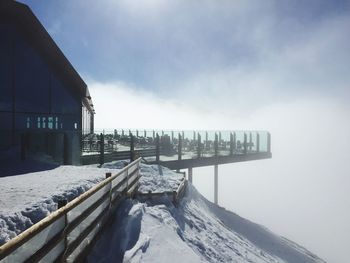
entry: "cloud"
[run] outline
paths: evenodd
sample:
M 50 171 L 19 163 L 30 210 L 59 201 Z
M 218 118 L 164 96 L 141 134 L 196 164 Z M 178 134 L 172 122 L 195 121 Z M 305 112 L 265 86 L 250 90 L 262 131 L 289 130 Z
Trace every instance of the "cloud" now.
M 178 130 L 185 129 L 205 129 L 212 130 L 214 126 L 216 129 L 225 128 L 229 120 L 227 116 L 223 116 L 216 112 L 202 112 L 181 101 L 172 100 L 170 95 L 168 99 L 163 99 L 158 97 L 153 93 L 140 90 L 132 85 L 120 82 L 110 83 L 101 83 L 91 80 L 89 83 L 89 89 L 92 96 L 96 111 L 95 125 L 96 129 L 133 128 L 159 129 L 168 130 L 173 129 Z M 233 126 L 231 123 L 229 126 Z

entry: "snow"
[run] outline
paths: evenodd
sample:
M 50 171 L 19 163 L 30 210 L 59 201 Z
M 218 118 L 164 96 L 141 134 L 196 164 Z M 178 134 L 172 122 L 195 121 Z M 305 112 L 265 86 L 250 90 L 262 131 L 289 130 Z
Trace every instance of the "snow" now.
M 294 243 L 274 234 L 264 227 L 251 222 L 206 200 L 190 183 L 189 183 L 185 195 L 178 208 L 174 206 L 168 197 L 164 196 L 162 202 L 153 202 L 149 200 L 144 203 L 137 200 L 128 200 L 122 203 L 120 209 L 116 212 L 113 224 L 107 227 L 88 257 L 88 262 L 219 262 L 294 262 L 298 263 L 325 262 L 310 252 Z M 150 185 L 157 176 L 157 168 L 148 166 L 148 172 L 153 173 L 153 177 L 144 178 L 142 184 Z M 170 171 L 167 175 L 177 177 L 176 173 Z
M 81 166 L 60 166 L 50 170 L 22 174 L 14 176 L 0 177 L 0 245 L 19 234 L 57 209 L 57 201 L 60 199 L 66 199 L 69 201 L 73 199 L 89 189 L 94 185 L 104 179 L 106 172 L 116 173 L 116 169 L 99 168 L 91 166 L 87 167 Z
M 241 262 L 296 262 L 300 263 L 325 262 L 306 249 L 284 238 L 274 234 L 264 227 L 249 221 L 208 201 L 189 183 L 183 198 L 176 207 L 167 196 L 160 197 L 156 200 L 150 199 L 143 202 L 136 199 L 129 199 L 122 202 L 119 208 L 115 213 L 112 224 L 108 225 L 88 256 L 88 262 Z M 57 200 L 63 198 L 71 200 L 105 178 L 105 172 L 115 173 L 126 165 L 127 161 L 118 161 L 106 164 L 99 168 L 95 165 L 89 166 L 61 166 L 48 170 L 10 176 L 0 178 L 0 244 L 4 243 L 47 215 L 57 209 Z M 141 164 L 140 192 L 159 192 L 176 190 L 183 178 L 183 174 L 176 173 L 162 166 Z
M 184 175 L 179 173 L 176 173 L 165 167 L 158 165 L 149 165 L 141 164 L 141 168 L 140 172 L 142 176 L 141 175 L 140 181 L 139 192 L 143 193 L 147 193 L 148 191 L 155 192 L 176 191 Z

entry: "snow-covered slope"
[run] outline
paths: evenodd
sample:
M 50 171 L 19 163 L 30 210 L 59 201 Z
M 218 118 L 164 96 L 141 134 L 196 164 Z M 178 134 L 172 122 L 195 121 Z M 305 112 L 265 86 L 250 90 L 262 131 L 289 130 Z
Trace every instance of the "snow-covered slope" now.
M 319 262 L 323 261 L 305 249 L 285 239 L 274 234 L 265 228 L 240 217 L 233 213 L 215 205 L 207 200 L 189 183 L 185 196 L 177 208 L 165 197 L 160 200 L 143 203 L 136 200 L 128 200 L 124 202 L 116 213 L 114 222 L 103 234 L 101 238 L 96 244 L 88 259 L 89 262 L 214 262 L 294 262 L 298 263 Z M 160 177 L 154 173 L 146 179 L 145 177 L 143 182 L 150 180 L 157 181 Z M 168 172 L 166 177 L 172 177 Z
M 57 201 L 60 199 L 66 199 L 69 201 L 78 196 L 105 178 L 105 172 L 111 172 L 116 173 L 116 170 L 106 169 L 102 169 L 95 167 L 59 166 L 59 167 L 49 170 L 4 177 L 0 177 L 0 245 L 19 234 L 57 209 Z
M 104 231 L 88 258 L 88 262 L 243 262 L 295 262 L 299 263 L 318 262 L 324 262 L 308 251 L 294 243 L 276 235 L 265 228 L 249 221 L 206 200 L 192 185 L 188 184 L 185 195 L 176 208 L 166 196 L 144 202 L 136 200 L 125 200 L 117 211 L 112 225 Z M 63 197 L 70 200 L 82 193 L 104 178 L 106 172 L 114 173 L 126 164 L 122 162 L 113 162 L 100 168 L 89 166 L 82 167 L 62 166 L 50 170 L 0 178 L 0 244 L 5 242 L 44 217 L 57 208 L 56 201 Z M 141 164 L 140 192 L 147 192 L 173 191 L 177 188 L 183 176 L 168 169 L 157 165 L 147 165 Z

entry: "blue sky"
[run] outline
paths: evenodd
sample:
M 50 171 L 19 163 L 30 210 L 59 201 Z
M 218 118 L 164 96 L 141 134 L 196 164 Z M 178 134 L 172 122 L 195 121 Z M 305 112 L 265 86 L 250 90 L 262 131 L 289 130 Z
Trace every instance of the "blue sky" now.
M 163 0 L 121 1 L 93 1 L 89 0 L 61 1 L 25 1 L 32 9 L 78 71 L 87 81 L 92 80 L 105 83 L 122 82 L 134 89 L 146 90 L 160 97 L 167 98 L 170 91 L 174 100 L 184 100 L 184 92 L 195 107 L 205 108 L 213 97 L 228 104 L 234 98 L 237 109 L 245 110 L 267 105 L 276 101 L 289 101 L 301 96 L 323 96 L 349 99 L 350 67 L 349 35 L 350 19 L 350 1 L 223 1 L 219 4 L 215 1 L 167 1 Z
M 310 0 L 265 0 L 216 1 L 212 0 L 103 0 L 99 1 L 85 0 L 33 0 L 24 2 L 29 5 L 67 57 L 88 84 L 96 109 L 95 128 L 210 129 L 236 129 L 269 130 L 272 135 L 272 160 L 220 167 L 219 185 L 221 193 L 219 203 L 245 217 L 258 222 L 303 245 L 328 261 L 344 263 L 348 262 L 348 239 L 350 216 L 350 169 L 349 154 L 350 142 L 347 138 L 350 133 L 350 1 Z M 201 171 L 200 180 L 195 176 L 195 184 L 207 197 L 211 197 L 212 169 Z

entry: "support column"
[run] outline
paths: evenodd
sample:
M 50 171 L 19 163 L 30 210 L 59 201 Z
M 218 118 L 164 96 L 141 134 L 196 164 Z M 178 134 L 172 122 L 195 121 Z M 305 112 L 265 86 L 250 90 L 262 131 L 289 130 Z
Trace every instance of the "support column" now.
M 188 169 L 188 179 L 190 183 L 192 183 L 193 175 L 193 168 L 191 167 L 189 168 Z
M 216 165 L 218 164 L 214 165 L 214 203 L 217 204 L 218 204 L 218 165 Z

